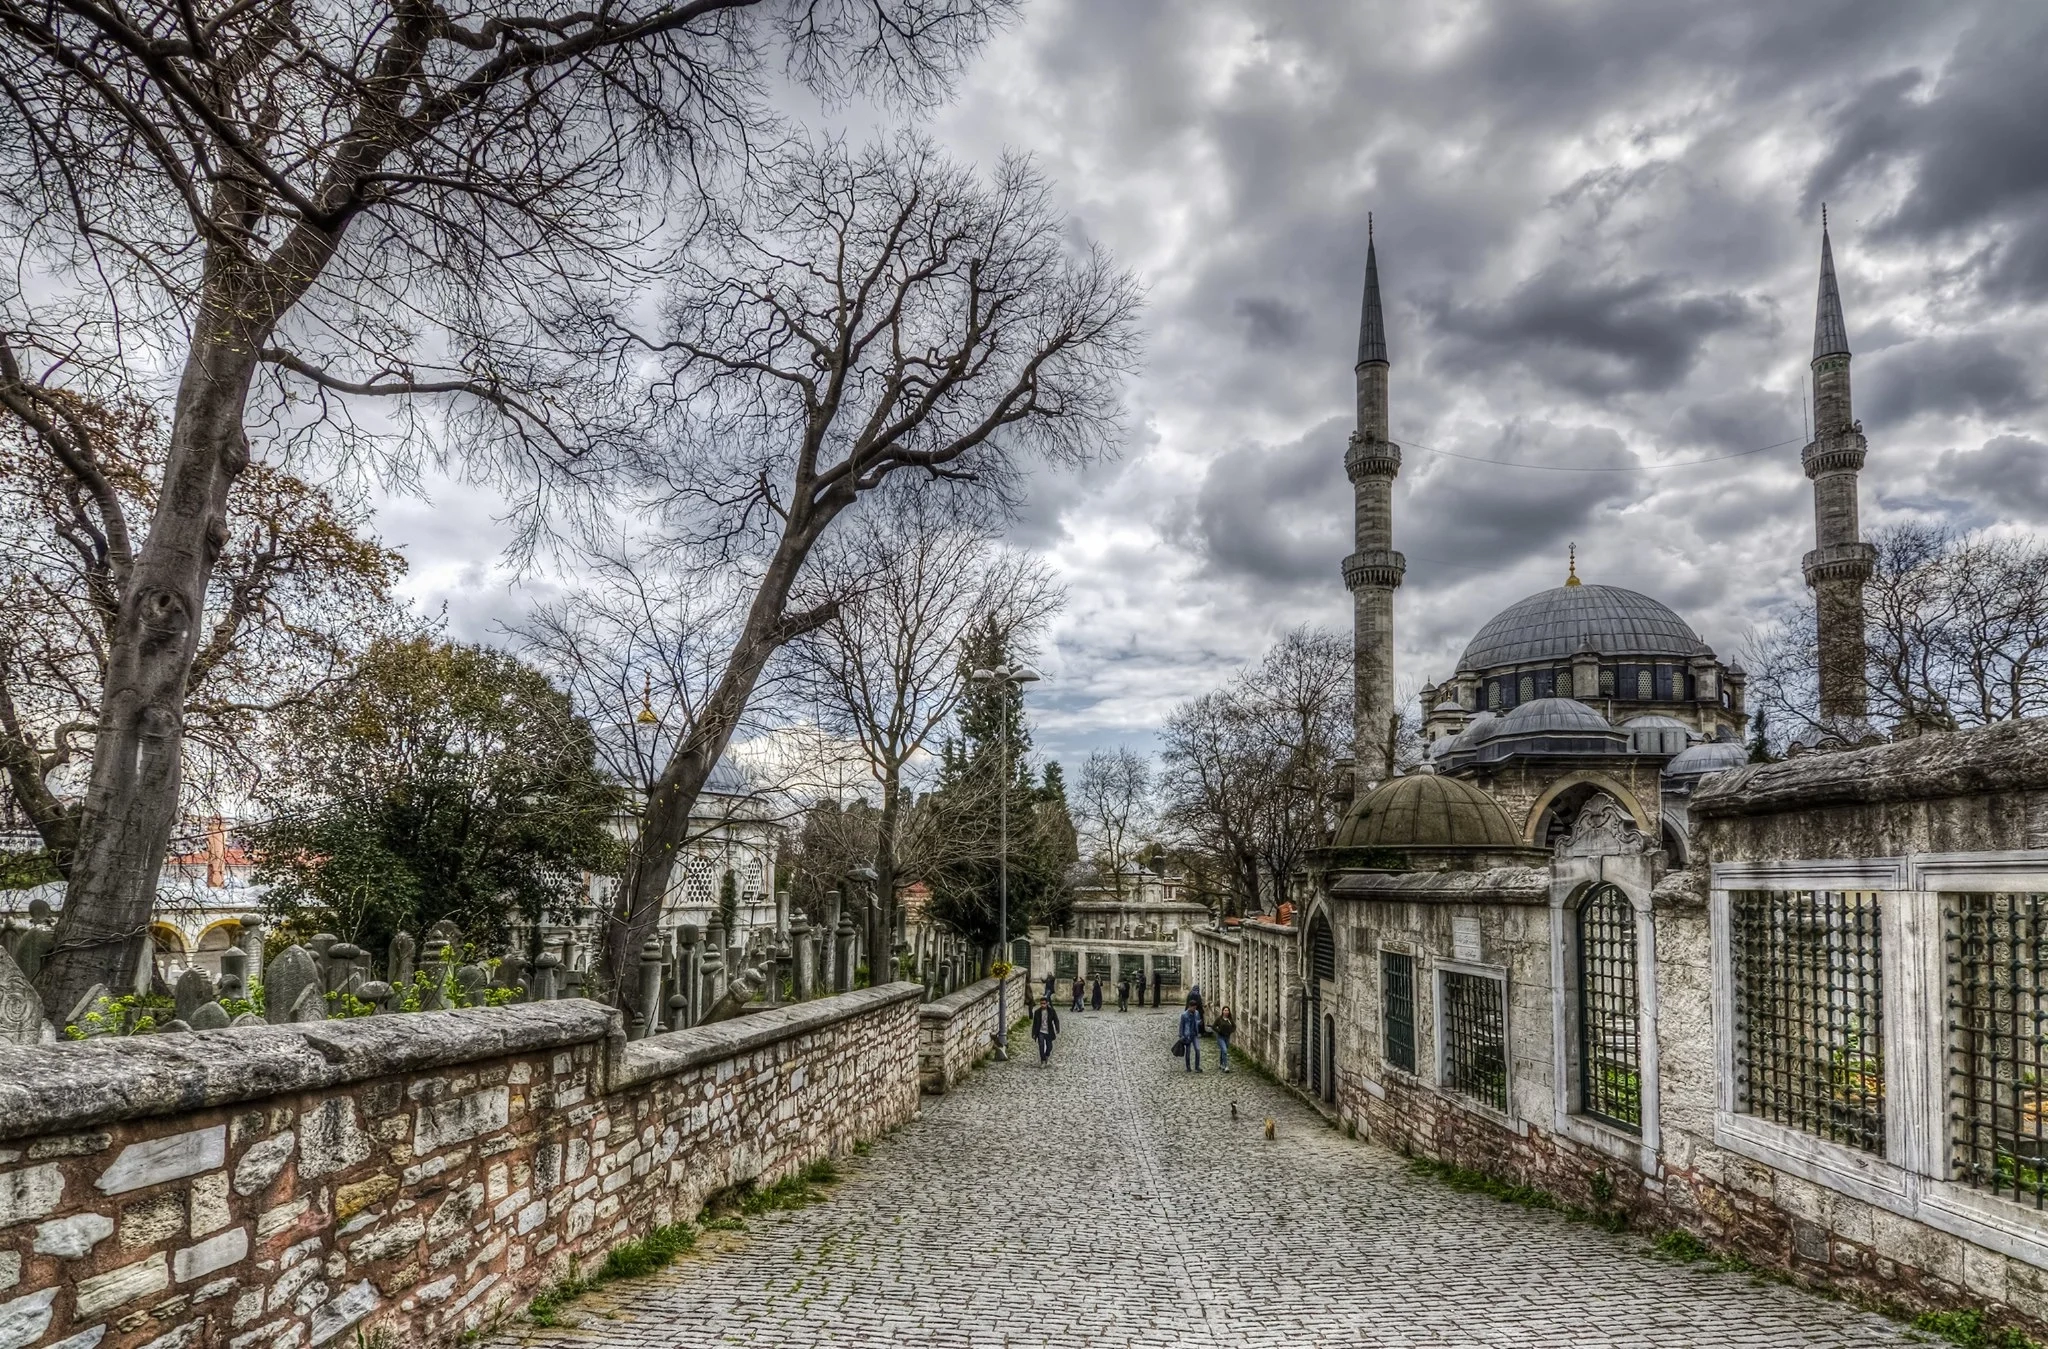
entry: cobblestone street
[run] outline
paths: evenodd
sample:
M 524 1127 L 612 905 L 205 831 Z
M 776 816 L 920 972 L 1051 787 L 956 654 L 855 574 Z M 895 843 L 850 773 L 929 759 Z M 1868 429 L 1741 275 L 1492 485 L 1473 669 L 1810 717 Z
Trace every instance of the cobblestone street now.
M 1187 1076 L 1170 1056 L 1171 1012 L 1066 1014 L 1051 1066 L 1040 1069 L 1034 1052 L 983 1069 L 948 1097 L 926 1099 L 921 1118 L 849 1164 L 829 1201 L 795 1213 L 750 1220 L 747 1231 L 650 1279 L 624 1284 L 569 1305 L 573 1327 L 519 1331 L 503 1345 L 1024 1346 L 1136 1345 L 1607 1346 L 1876 1346 L 1919 1342 L 1892 1322 L 1782 1286 L 1649 1258 L 1643 1241 L 1450 1189 L 1408 1172 L 1399 1156 L 1334 1132 L 1305 1106 L 1250 1071 Z M 1277 1119 L 1277 1139 L 1263 1138 L 1265 1116 Z

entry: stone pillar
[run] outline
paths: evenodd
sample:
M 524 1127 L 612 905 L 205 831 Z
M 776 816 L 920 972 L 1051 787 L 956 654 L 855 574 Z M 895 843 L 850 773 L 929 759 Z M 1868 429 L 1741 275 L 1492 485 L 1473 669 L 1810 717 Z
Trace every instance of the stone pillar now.
M 835 932 L 833 962 L 833 987 L 835 992 L 846 992 L 852 990 L 854 969 L 853 955 L 854 945 L 854 927 L 850 913 L 842 911 Z
M 703 1007 L 701 996 L 701 967 L 702 951 L 700 930 L 693 924 L 684 923 L 676 929 L 678 959 L 677 994 L 682 1000 L 681 1018 L 676 1028 L 696 1025 L 701 1018 Z
M 797 1002 L 809 999 L 813 995 L 812 982 L 813 958 L 809 924 L 799 917 L 793 920 L 791 927 L 791 945 L 793 961 L 792 978 L 792 995 Z
M 644 941 L 640 951 L 638 995 L 629 1034 L 636 1039 L 659 1033 L 662 1008 L 662 947 L 659 937 L 651 936 Z
M 254 981 L 262 979 L 264 942 L 266 931 L 264 923 L 260 919 L 248 918 L 241 921 L 238 937 L 239 945 L 247 960 L 245 980 Z

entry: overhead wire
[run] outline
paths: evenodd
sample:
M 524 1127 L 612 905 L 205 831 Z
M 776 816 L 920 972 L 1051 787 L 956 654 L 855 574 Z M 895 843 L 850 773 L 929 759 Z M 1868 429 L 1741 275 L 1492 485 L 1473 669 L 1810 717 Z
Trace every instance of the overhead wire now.
M 1440 449 L 1411 441 L 1399 441 L 1403 448 L 1411 448 L 1453 459 L 1490 465 L 1546 471 L 1597 473 L 1622 473 L 1651 472 L 1692 467 L 1734 460 L 1801 443 L 1800 439 L 1788 439 L 1776 443 L 1730 454 L 1670 463 L 1603 466 L 1560 465 L 1488 458 Z

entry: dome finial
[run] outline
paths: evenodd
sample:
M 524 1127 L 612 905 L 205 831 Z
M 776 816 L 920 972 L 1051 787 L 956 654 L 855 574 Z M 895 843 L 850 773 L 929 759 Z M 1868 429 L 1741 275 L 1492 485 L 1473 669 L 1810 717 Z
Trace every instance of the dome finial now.
M 645 672 L 643 686 L 643 705 L 635 719 L 637 724 L 645 726 L 659 724 L 659 719 L 651 706 L 651 672 Z
M 1568 545 L 1568 578 L 1563 584 L 1568 587 L 1577 587 L 1582 584 L 1576 573 L 1576 546 L 1574 542 Z

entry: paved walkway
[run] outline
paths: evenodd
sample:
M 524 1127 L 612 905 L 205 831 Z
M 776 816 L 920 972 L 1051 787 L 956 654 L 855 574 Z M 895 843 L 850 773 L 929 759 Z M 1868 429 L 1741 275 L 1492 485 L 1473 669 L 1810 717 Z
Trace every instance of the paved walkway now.
M 874 1346 L 878 1349 L 1117 1346 L 1648 1346 L 1691 1349 L 1883 1346 L 1918 1342 L 1890 1322 L 1786 1287 L 1648 1258 L 1644 1242 L 1448 1188 L 1408 1172 L 1398 1155 L 1339 1135 L 1296 1099 L 1249 1072 L 1187 1076 L 1170 1056 L 1170 1012 L 1070 1014 L 1048 1069 L 1031 1055 L 983 1069 L 946 1098 L 926 1098 L 922 1117 L 850 1163 L 828 1203 L 754 1221 L 728 1248 L 690 1256 L 666 1272 L 570 1304 L 579 1327 L 519 1333 L 527 1346 Z M 1277 1119 L 1277 1140 L 1262 1138 L 1265 1115 Z

